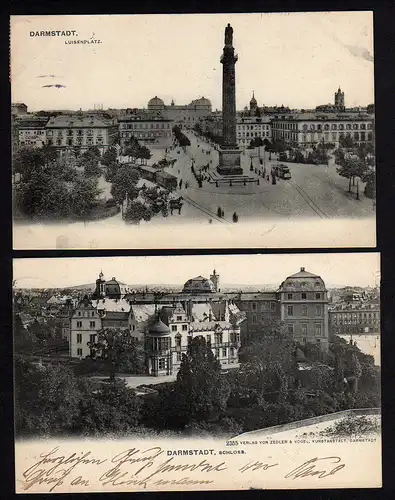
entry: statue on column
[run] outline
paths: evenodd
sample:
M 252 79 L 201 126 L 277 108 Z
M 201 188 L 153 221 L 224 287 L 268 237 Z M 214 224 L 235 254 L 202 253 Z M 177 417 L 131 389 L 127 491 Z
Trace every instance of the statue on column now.
M 233 40 L 233 29 L 230 25 L 229 22 L 227 26 L 225 29 L 225 45 L 229 45 L 232 46 Z

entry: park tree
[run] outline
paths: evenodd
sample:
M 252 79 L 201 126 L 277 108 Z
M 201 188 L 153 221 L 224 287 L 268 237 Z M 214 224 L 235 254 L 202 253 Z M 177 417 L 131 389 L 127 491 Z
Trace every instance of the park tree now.
M 239 358 L 242 370 L 245 373 L 244 382 L 249 388 L 253 390 L 258 401 L 263 401 L 268 394 L 276 394 L 282 397 L 287 390 L 296 369 L 294 351 L 295 353 L 295 346 L 291 335 L 283 322 L 268 318 L 254 329 L 250 334 L 250 340 L 248 344 L 242 348 L 239 354 Z
M 148 222 L 152 218 L 154 214 L 150 204 L 146 203 L 141 203 L 143 202 L 136 200 L 138 201 L 130 201 L 128 204 L 124 214 L 124 219 L 129 222 L 136 224 L 143 220 Z
M 151 157 L 152 156 L 149 149 L 145 146 L 140 146 L 138 149 L 137 154 L 137 158 L 140 159 L 140 163 L 142 164 L 146 164 L 147 162 Z
M 101 159 L 101 163 L 106 166 L 109 166 L 111 163 L 116 161 L 117 159 L 117 152 L 114 146 L 111 146 L 105 151 Z
M 122 435 L 133 430 L 138 425 L 140 418 L 140 400 L 136 395 L 134 390 L 128 388 L 124 380 L 116 380 L 108 384 L 103 384 L 100 388 L 95 390 L 91 383 L 85 380 L 80 380 L 79 384 L 81 395 L 78 407 L 78 415 L 74 422 L 74 427 L 77 432 L 85 435 L 102 437 L 106 434 L 118 435 Z
M 91 359 L 96 359 L 105 360 L 108 365 L 110 381 L 114 381 L 117 372 L 127 356 L 130 342 L 130 336 L 127 329 L 106 328 L 99 331 L 95 342 L 89 342 L 88 345 L 91 353 L 90 355 Z
M 73 209 L 73 213 L 79 217 L 86 216 L 97 202 L 101 191 L 98 187 L 97 179 L 87 179 L 81 178 L 78 182 L 74 183 L 71 189 L 70 194 L 70 202 Z
M 125 165 L 117 169 L 112 181 L 111 194 L 118 204 L 122 204 L 127 197 L 130 200 L 134 200 L 138 195 L 139 191 L 137 187 L 137 183 L 140 177 L 137 169 L 133 168 L 128 165 Z
M 187 353 L 183 354 L 176 382 L 161 393 L 160 412 L 162 418 L 174 427 L 182 428 L 193 421 L 199 422 L 218 417 L 224 414 L 230 392 L 230 388 L 226 380 L 221 374 L 221 365 L 212 352 L 210 343 L 206 343 L 204 337 L 195 337 L 189 343 Z
M 16 434 L 20 436 L 25 435 L 64 435 L 70 432 L 75 418 L 78 414 L 78 405 L 80 396 L 77 381 L 72 371 L 65 366 L 39 366 L 15 357 L 15 414 Z

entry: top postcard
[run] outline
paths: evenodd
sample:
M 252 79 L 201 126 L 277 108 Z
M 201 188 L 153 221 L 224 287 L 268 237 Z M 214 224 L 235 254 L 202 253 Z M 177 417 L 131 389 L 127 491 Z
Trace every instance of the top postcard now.
M 373 16 L 371 12 L 321 12 L 317 13 L 36 16 L 11 16 L 11 42 L 13 230 L 14 249 L 158 249 L 376 247 L 374 70 L 373 59 Z

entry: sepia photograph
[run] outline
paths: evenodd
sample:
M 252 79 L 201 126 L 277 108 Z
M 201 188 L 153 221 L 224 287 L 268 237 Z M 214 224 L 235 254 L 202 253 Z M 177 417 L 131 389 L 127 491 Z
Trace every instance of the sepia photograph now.
M 372 253 L 281 254 L 194 256 L 39 258 L 14 260 L 13 282 L 16 487 L 19 493 L 107 491 L 149 491 L 195 489 L 301 488 L 380 487 L 381 479 L 380 254 Z
M 225 14 L 11 16 L 11 42 L 13 237 L 14 249 L 92 249 L 313 248 L 376 247 L 376 177 L 373 29 L 373 13 L 368 11 Z

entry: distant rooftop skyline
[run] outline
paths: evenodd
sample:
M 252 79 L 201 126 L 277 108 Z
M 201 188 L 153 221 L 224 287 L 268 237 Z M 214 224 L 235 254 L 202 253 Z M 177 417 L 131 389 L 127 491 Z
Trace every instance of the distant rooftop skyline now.
M 380 269 L 379 253 L 357 253 L 353 254 L 339 254 L 235 255 L 210 255 L 151 257 L 129 257 L 38 259 L 14 259 L 14 279 L 18 288 L 65 288 L 94 282 L 102 270 L 107 281 L 113 277 L 129 286 L 145 284 L 182 285 L 189 279 L 199 275 L 209 278 L 214 268 L 220 276 L 220 282 L 224 284 L 241 285 L 275 284 L 279 286 L 287 277 L 296 273 L 303 267 L 307 271 L 321 276 L 325 283 L 343 286 L 375 286 L 376 274 Z
M 214 110 L 222 108 L 222 69 L 219 61 L 224 42 L 224 29 L 229 21 L 234 30 L 234 45 L 239 58 L 236 68 L 236 88 L 237 110 L 248 106 L 254 89 L 259 106 L 286 106 L 299 109 L 312 109 L 318 105 L 332 103 L 339 85 L 345 93 L 346 107 L 365 106 L 374 101 L 373 51 L 373 19 L 372 12 L 357 12 L 245 14 L 57 16 L 11 16 L 11 62 L 12 102 L 25 102 L 31 111 L 50 109 L 93 109 L 94 105 L 103 104 L 103 108 L 147 107 L 148 100 L 157 95 L 168 105 L 173 98 L 176 104 L 185 104 L 203 96 L 210 99 Z M 74 29 L 78 34 L 78 39 L 100 39 L 102 43 L 90 45 L 68 45 L 59 37 L 32 37 L 29 32 L 49 29 Z

